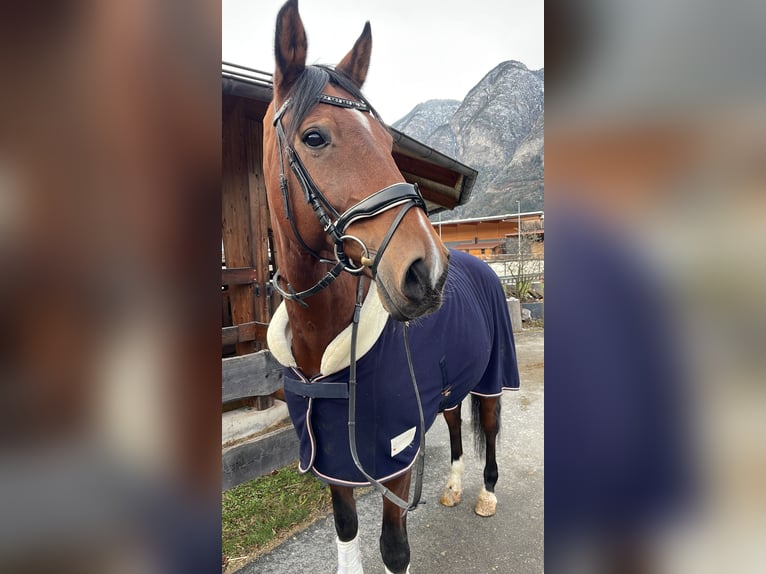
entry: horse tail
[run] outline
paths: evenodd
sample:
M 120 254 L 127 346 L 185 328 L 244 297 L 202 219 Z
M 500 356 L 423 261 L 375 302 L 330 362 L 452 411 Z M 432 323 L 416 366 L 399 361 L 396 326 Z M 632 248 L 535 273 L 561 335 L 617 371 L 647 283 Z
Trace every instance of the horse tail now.
M 474 441 L 474 445 L 475 451 L 478 456 L 483 456 L 486 449 L 486 437 L 481 420 L 481 415 L 482 397 L 471 393 L 471 417 Z M 501 426 L 501 413 L 502 401 L 500 396 L 495 402 L 494 417 L 494 423 L 496 426 L 497 437 L 499 438 Z

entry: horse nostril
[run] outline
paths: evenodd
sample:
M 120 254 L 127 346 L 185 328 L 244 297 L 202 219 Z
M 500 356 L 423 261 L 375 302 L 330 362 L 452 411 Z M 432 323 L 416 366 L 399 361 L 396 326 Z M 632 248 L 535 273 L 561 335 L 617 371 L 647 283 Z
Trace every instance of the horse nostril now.
M 418 258 L 411 264 L 406 273 L 403 280 L 402 289 L 403 294 L 409 299 L 414 300 L 422 300 L 427 294 L 431 288 L 430 279 L 430 271 L 425 262 L 422 258 Z

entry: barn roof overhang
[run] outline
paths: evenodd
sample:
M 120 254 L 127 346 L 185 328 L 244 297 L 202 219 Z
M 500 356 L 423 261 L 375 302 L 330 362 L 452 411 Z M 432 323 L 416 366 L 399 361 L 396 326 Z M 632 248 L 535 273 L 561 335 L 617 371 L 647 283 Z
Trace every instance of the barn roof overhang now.
M 544 221 L 544 211 L 531 211 L 512 214 L 506 214 L 494 216 L 484 216 L 439 222 L 439 224 L 445 227 L 449 226 L 466 225 L 474 225 L 486 223 L 502 222 L 515 223 L 520 219 L 527 221 Z
M 424 144 L 389 126 L 394 141 L 393 156 L 395 161 L 406 181 L 410 183 L 417 183 L 425 200 L 430 214 L 453 209 L 469 200 L 477 175 L 476 170 Z M 224 62 L 222 68 L 222 94 L 249 99 L 264 103 L 271 101 L 273 92 L 272 75 L 258 70 Z

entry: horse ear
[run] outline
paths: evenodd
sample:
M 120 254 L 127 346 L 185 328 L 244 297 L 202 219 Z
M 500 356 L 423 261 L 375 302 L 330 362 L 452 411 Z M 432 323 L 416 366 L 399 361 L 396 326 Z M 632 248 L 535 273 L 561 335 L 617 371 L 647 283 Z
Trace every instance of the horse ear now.
M 288 0 L 283 6 L 277 16 L 275 39 L 275 57 L 276 65 L 274 77 L 275 91 L 281 101 L 288 92 L 305 68 L 307 53 L 307 40 L 304 28 L 298 10 L 298 0 Z
M 351 50 L 335 68 L 347 75 L 360 89 L 365 81 L 369 66 L 372 46 L 372 40 L 370 24 L 368 20 L 361 35 L 357 40 Z

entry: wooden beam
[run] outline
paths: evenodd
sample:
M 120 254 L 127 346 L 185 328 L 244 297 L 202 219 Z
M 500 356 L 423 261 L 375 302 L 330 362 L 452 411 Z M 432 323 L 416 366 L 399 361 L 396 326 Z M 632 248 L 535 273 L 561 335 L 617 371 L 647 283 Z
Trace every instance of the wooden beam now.
M 269 473 L 276 469 L 287 465 L 298 459 L 299 453 L 299 445 L 297 435 L 293 426 L 282 428 L 239 445 L 224 450 L 222 454 L 222 490 L 225 491 L 243 482 Z
M 458 201 L 453 198 L 434 191 L 434 190 L 427 185 L 419 185 L 419 188 L 424 198 L 430 202 L 444 208 L 453 209 L 458 205 Z
M 276 361 L 267 349 L 256 353 L 235 357 L 222 359 L 222 402 L 226 402 L 247 397 L 267 396 L 282 387 L 283 367 Z
M 256 341 L 265 344 L 268 324 L 257 322 L 250 322 L 228 327 L 222 328 L 222 346 Z
M 222 269 L 222 285 L 240 285 L 249 284 L 257 282 L 257 278 L 255 269 L 248 267 L 242 267 L 238 268 L 228 268 Z
M 460 190 L 419 176 L 402 170 L 402 174 L 407 182 L 412 183 L 417 183 L 424 198 L 452 210 L 457 205 L 460 194 Z

